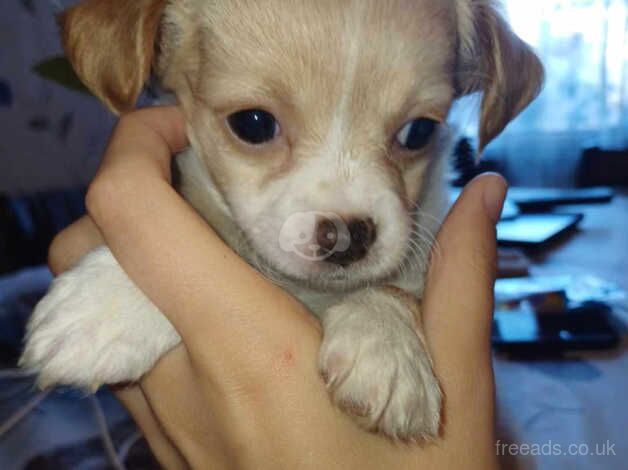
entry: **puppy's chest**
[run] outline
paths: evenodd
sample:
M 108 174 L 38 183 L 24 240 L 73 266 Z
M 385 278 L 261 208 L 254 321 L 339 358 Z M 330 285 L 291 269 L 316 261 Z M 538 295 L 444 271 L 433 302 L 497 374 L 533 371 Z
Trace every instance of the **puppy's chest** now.
M 220 237 L 227 244 L 251 265 L 260 271 L 256 265 L 263 263 L 255 253 L 231 217 L 227 206 L 208 173 L 191 148 L 178 156 L 172 166 L 173 185 L 177 190 L 207 222 Z M 345 296 L 347 292 L 323 292 L 309 288 L 303 284 L 274 272 L 272 280 L 296 297 L 312 311 L 315 315 L 319 316 L 329 307 L 336 304 Z M 252 258 L 257 261 L 251 263 Z

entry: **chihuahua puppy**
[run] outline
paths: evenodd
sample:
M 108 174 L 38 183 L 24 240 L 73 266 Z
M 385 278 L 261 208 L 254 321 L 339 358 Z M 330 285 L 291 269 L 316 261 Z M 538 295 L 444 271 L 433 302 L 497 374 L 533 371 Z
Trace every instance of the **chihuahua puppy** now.
M 177 158 L 180 192 L 238 254 L 304 302 L 322 322 L 324 337 L 319 359 L 320 370 L 336 404 L 353 414 L 364 427 L 404 441 L 434 437 L 439 433 L 441 394 L 421 330 L 420 298 L 432 243 L 445 209 L 445 171 L 450 139 L 445 122 L 454 99 L 470 93 L 483 92 L 479 141 L 482 148 L 530 103 L 541 89 L 542 65 L 528 46 L 513 34 L 490 0 L 85 0 L 60 17 L 66 53 L 84 83 L 115 113 L 131 110 L 151 73 L 174 95 L 186 114 L 191 147 Z M 94 390 L 102 384 L 136 381 L 181 339 L 168 321 L 127 276 L 105 246 L 86 256 L 75 268 L 57 278 L 30 320 L 21 365 L 38 373 L 40 387 L 64 383 Z

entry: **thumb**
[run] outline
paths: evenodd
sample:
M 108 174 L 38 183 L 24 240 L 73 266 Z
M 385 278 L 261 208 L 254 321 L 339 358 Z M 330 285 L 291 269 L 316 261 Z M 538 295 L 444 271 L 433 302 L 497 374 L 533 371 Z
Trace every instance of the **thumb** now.
M 493 293 L 496 268 L 496 223 L 500 217 L 507 189 L 506 182 L 499 175 L 487 174 L 477 178 L 468 185 L 446 219 L 439 234 L 435 245 L 423 302 L 423 319 L 426 336 L 433 356 L 436 373 L 451 404 L 455 401 L 455 396 L 464 397 L 472 386 L 477 393 L 476 378 L 487 382 L 491 382 L 490 337 L 494 301 Z

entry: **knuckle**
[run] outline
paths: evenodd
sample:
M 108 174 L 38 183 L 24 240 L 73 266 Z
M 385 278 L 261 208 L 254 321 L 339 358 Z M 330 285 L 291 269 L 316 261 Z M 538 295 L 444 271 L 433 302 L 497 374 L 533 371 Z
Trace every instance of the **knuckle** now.
M 119 118 L 116 127 L 118 129 L 126 127 L 130 125 L 132 126 L 136 124 L 140 118 L 142 112 L 141 110 L 135 111 L 122 114 Z
M 150 126 L 151 119 L 155 113 L 154 108 L 145 108 L 143 109 L 135 110 L 121 115 L 116 126 L 116 131 L 128 128 L 136 128 L 139 126 Z
M 124 201 L 130 188 L 128 179 L 122 175 L 115 174 L 111 171 L 105 171 L 97 175 L 88 188 L 85 199 L 85 203 L 88 213 L 97 220 L 109 210 L 113 210 L 120 205 L 115 203 L 120 200 Z
M 101 207 L 103 201 L 108 199 L 108 194 L 112 193 L 110 186 L 112 185 L 104 175 L 98 175 L 89 185 L 85 198 L 85 203 L 88 213 L 93 214 Z
M 58 275 L 63 269 L 65 254 L 67 247 L 68 240 L 67 239 L 67 230 L 64 230 L 54 237 L 49 247 L 47 255 L 47 263 L 52 273 Z

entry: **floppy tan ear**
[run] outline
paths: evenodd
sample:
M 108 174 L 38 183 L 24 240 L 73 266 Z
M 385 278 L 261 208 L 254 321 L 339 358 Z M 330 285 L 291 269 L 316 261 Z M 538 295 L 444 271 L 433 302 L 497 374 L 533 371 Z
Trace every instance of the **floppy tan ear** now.
M 541 91 L 544 79 L 543 65 L 533 50 L 512 31 L 497 9 L 496 4 L 493 0 L 457 0 L 459 4 L 460 52 L 458 72 L 458 90 L 460 95 L 479 91 L 483 91 L 479 138 L 479 148 L 481 152 L 516 117 L 536 98 Z
M 133 109 L 145 83 L 149 78 L 155 52 L 155 43 L 161 16 L 167 0 L 85 0 L 60 15 L 59 21 L 62 32 L 62 40 L 65 51 L 77 74 L 84 84 L 116 114 Z

